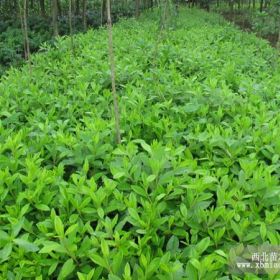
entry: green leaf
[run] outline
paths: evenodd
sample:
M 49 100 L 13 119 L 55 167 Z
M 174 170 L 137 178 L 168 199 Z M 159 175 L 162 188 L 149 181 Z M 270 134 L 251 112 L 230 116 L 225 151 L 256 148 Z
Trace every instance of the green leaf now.
M 200 262 L 196 259 L 191 259 L 190 262 L 199 272 L 201 270 L 201 266 Z
M 116 275 L 110 274 L 109 273 L 108 279 L 111 280 L 123 280 L 121 278 Z
M 134 208 L 129 208 L 128 211 L 130 216 L 136 221 L 140 220 L 139 214 L 137 212 Z
M 54 261 L 50 267 L 49 268 L 48 272 L 48 276 L 52 275 L 55 271 L 59 263 L 58 261 Z
M 43 211 L 50 211 L 50 209 L 47 205 L 43 204 L 36 204 L 35 207 L 40 210 Z
M 123 255 L 122 251 L 120 251 L 115 255 L 114 256 L 113 261 L 111 267 L 112 265 L 112 269 L 115 274 L 119 274 L 121 271 L 122 266 L 123 262 Z
M 1 251 L 0 249 L 0 262 L 6 261 L 9 257 L 12 251 L 12 243 L 7 243 Z
M 125 172 L 121 171 L 117 172 L 113 174 L 114 179 L 119 179 L 125 176 L 127 174 Z
M 5 231 L 1 230 L 0 231 L 0 244 L 4 241 L 5 242 L 9 240 L 10 238 L 10 237 Z
M 86 280 L 91 280 L 95 278 L 93 278 L 95 273 L 95 269 L 91 269 L 91 271 L 87 273 L 87 275 Z
M 185 204 L 181 204 L 180 206 L 180 210 L 183 217 L 186 218 L 187 218 L 188 212 L 187 208 Z
M 215 253 L 225 258 L 227 258 L 227 256 L 225 252 L 221 250 L 215 250 Z
M 260 228 L 260 234 L 263 241 L 265 241 L 266 235 L 267 235 L 267 231 L 265 223 L 261 223 Z
M 209 246 L 210 244 L 210 239 L 211 238 L 207 237 L 203 239 L 196 245 L 195 249 L 196 247 L 196 250 L 200 256 Z
M 55 216 L 54 221 L 55 230 L 57 234 L 61 237 L 65 236 L 64 235 L 64 226 L 59 216 Z
M 30 252 L 37 252 L 39 249 L 39 247 L 33 243 L 30 242 L 23 239 L 17 238 L 18 239 L 14 239 L 13 242 L 19 246 L 19 247 L 24 249 L 25 251 Z
M 62 280 L 64 279 L 72 273 L 75 268 L 75 267 L 74 263 L 72 259 L 68 259 L 64 264 L 62 267 L 58 276 L 58 280 Z
M 67 253 L 67 250 L 60 244 L 56 242 L 52 241 L 45 241 L 44 243 L 44 247 L 38 252 L 41 253 L 48 253 L 48 254 L 52 252 L 52 251 L 62 253 Z
M 25 215 L 29 209 L 30 208 L 30 204 L 27 204 L 23 206 L 20 212 L 20 215 L 21 217 Z
M 86 158 L 83 166 L 83 170 L 84 174 L 87 174 L 89 170 L 89 163 L 87 158 Z
M 243 234 L 239 226 L 232 220 L 231 221 L 231 226 L 233 230 L 238 237 L 240 241 L 241 241 Z
M 66 236 L 72 233 L 72 232 L 77 230 L 78 226 L 78 224 L 74 224 L 72 225 L 66 230 L 65 235 Z
M 199 104 L 193 103 L 187 103 L 184 108 L 185 110 L 185 112 L 189 113 L 193 113 L 199 110 L 200 106 Z
M 140 263 L 144 268 L 148 268 L 147 267 L 148 264 L 147 259 L 144 254 L 141 254 L 140 259 Z
M 146 197 L 147 197 L 147 194 L 143 188 L 139 186 L 133 185 L 131 187 L 134 192 L 141 196 Z
M 187 263 L 186 272 L 188 276 L 188 279 L 194 280 L 198 280 L 199 278 L 198 279 L 198 274 L 196 269 L 194 265 L 190 262 Z M 197 265 L 196 263 L 195 265 Z
M 153 274 L 151 273 L 156 273 L 156 272 L 158 269 L 160 265 L 161 261 L 161 259 L 160 258 L 156 258 L 154 259 L 149 263 L 147 271 L 149 272 L 147 273 Z
M 149 175 L 147 178 L 147 182 L 149 183 L 153 182 L 156 178 L 158 176 L 154 175 Z
M 97 209 L 98 216 L 101 218 L 99 219 L 103 219 L 104 217 L 104 211 L 101 207 Z
M 124 278 L 126 278 L 127 276 L 127 278 L 131 276 L 131 271 L 129 263 L 126 263 L 124 271 Z
M 150 154 L 152 154 L 152 151 L 150 146 L 143 140 L 139 140 L 140 144 L 144 150 L 148 152 Z
M 170 252 L 173 256 L 175 255 L 179 248 L 179 240 L 177 236 L 174 235 L 173 234 L 167 243 L 166 250 Z
M 81 280 L 87 280 L 86 276 L 83 274 L 79 272 L 77 272 L 78 279 Z
M 12 236 L 15 237 L 18 235 L 23 226 L 24 222 L 24 217 L 23 217 L 15 224 L 13 224 L 12 229 Z
M 90 253 L 90 258 L 93 262 L 102 267 L 107 269 L 108 268 L 106 260 L 102 257 L 96 254 L 92 253 L 91 255 Z
M 103 257 L 108 257 L 109 255 L 109 248 L 107 243 L 103 238 L 101 241 L 101 248 L 102 254 L 105 256 Z

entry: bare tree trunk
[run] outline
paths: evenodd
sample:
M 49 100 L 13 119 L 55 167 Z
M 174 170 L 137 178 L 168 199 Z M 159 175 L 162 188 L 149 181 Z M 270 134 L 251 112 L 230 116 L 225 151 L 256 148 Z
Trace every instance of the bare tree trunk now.
M 238 0 L 238 4 L 237 2 L 238 6 L 238 10 L 242 9 L 241 8 L 241 0 Z
M 78 15 L 79 15 L 80 11 L 80 0 L 76 0 L 76 5 L 75 14 Z
M 27 19 L 27 0 L 23 0 L 23 6 L 22 8 L 21 1 L 22 0 L 19 0 L 19 9 L 20 13 L 21 25 L 23 35 L 24 47 L 24 51 L 25 59 L 28 60 L 29 60 L 30 56 L 30 51 L 28 34 Z
M 168 11 L 168 0 L 164 0 L 164 3 L 162 3 L 163 7 L 162 6 L 163 12 L 161 12 L 161 17 L 160 30 L 161 30 L 165 29 L 167 25 Z
M 87 18 L 86 14 L 87 8 L 87 0 L 83 0 L 83 10 L 82 14 L 83 24 L 83 28 L 85 32 L 87 29 Z
M 26 16 L 26 19 L 28 17 L 29 13 L 29 1 L 26 1 L 26 4 L 24 0 L 24 7 L 26 8 L 24 8 Z
M 120 124 L 120 118 L 118 100 L 116 91 L 115 72 L 115 62 L 113 44 L 112 24 L 111 15 L 111 5 L 110 0 L 107 0 L 107 13 L 108 33 L 108 39 L 109 55 L 109 59 L 111 70 L 111 75 L 112 91 L 114 106 L 115 123 L 116 135 L 116 140 L 119 145 L 121 143 Z
M 26 47 L 26 58 L 29 62 L 30 56 L 30 48 L 28 34 L 27 16 L 28 14 L 28 5 L 27 0 L 24 0 L 23 15 L 24 34 Z
M 264 11 L 263 10 L 263 2 L 264 4 L 263 0 L 260 0 L 260 12 Z
M 278 40 L 276 45 L 280 53 L 280 25 L 279 27 L 278 36 Z
M 62 10 L 60 0 L 57 0 L 57 10 L 58 16 L 62 16 Z
M 139 0 L 136 0 L 135 5 L 135 13 L 136 17 L 139 17 L 140 13 L 139 12 L 140 4 Z
M 44 0 L 40 0 L 39 4 L 40 2 L 40 6 L 41 16 L 45 18 L 46 17 L 45 2 Z
M 102 0 L 101 9 L 101 27 L 103 24 L 103 22 L 106 15 L 105 16 L 106 10 L 106 0 Z
M 21 25 L 24 41 L 24 48 L 25 58 L 28 62 L 30 74 L 32 69 L 31 70 L 30 52 L 30 48 L 28 34 L 27 14 L 27 8 L 28 10 L 27 1 L 28 0 L 23 0 L 23 6 L 22 8 L 21 1 L 22 0 L 19 0 L 19 9 L 20 13 Z
M 14 13 L 17 18 L 18 13 L 18 9 L 17 0 L 14 0 L 11 12 L 11 14 Z
M 73 32 L 72 20 L 73 12 L 73 5 L 72 0 L 69 0 L 69 29 L 71 44 L 71 48 L 73 55 L 74 53 L 74 47 Z
M 232 0 L 230 0 L 229 3 L 231 13 L 233 13 L 234 9 L 234 1 Z
M 58 15 L 58 11 L 57 0 L 52 0 L 52 17 L 53 33 L 54 37 L 57 37 L 59 35 L 58 28 L 58 21 L 57 19 Z

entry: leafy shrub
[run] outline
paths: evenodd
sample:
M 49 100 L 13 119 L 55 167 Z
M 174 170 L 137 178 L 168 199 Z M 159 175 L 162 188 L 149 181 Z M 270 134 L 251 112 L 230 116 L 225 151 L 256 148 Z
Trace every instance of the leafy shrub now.
M 0 84 L 0 182 L 0 271 L 5 279 L 225 279 L 229 279 L 227 266 L 228 250 L 239 242 L 250 244 L 270 243 L 279 245 L 279 195 L 280 117 L 279 113 L 280 71 L 276 52 L 264 41 L 236 29 L 218 16 L 193 9 L 192 11 L 181 10 L 177 20 L 176 29 L 165 30 L 159 43 L 156 11 L 147 13 L 138 21 L 133 19 L 120 21 L 114 28 L 118 93 L 120 97 L 121 124 L 123 139 L 122 145 L 116 146 L 114 141 L 109 69 L 107 61 L 107 37 L 106 28 L 74 36 L 76 55 L 72 55 L 70 38 L 60 38 L 49 51 L 32 57 L 32 73 L 26 65 L 20 70 L 10 70 Z

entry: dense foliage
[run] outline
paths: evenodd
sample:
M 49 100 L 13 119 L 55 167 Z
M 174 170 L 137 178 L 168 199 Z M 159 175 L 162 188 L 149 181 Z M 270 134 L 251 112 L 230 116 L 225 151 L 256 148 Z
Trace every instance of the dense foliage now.
M 279 245 L 279 196 L 280 116 L 279 111 L 280 69 L 276 52 L 264 41 L 238 30 L 218 16 L 195 10 L 181 10 L 175 21 L 159 32 L 156 11 L 143 15 L 139 21 L 132 19 L 120 21 L 114 28 L 118 93 L 120 97 L 121 124 L 123 141 L 118 147 L 115 143 L 112 113 L 106 30 L 91 31 L 74 37 L 76 51 L 74 56 L 69 38 L 59 39 L 50 51 L 32 56 L 32 71 L 26 66 L 19 70 L 11 70 L 0 85 L 0 218 L 0 271 L 3 279 L 188 279 L 229 279 L 227 266 L 228 250 L 237 243 L 258 244 L 265 242 Z M 244 279 L 265 279 L 247 275 Z
M 18 67 L 23 64 L 29 53 L 37 52 L 41 47 L 44 42 L 52 43 L 57 34 L 61 36 L 73 33 L 85 31 L 89 28 L 96 27 L 106 23 L 106 0 L 21 0 L 5 1 L 0 1 L 0 75 L 1 77 L 10 66 Z M 185 5 L 192 7 L 196 6 L 208 10 L 214 10 L 220 12 L 228 18 L 244 28 L 248 29 L 269 40 L 275 47 L 280 39 L 280 0 L 247 0 L 235 0 L 231 1 L 227 0 L 191 0 L 187 1 L 181 0 L 111 0 L 111 9 L 113 22 L 116 22 L 119 18 L 137 16 L 144 10 L 169 3 Z M 26 14 L 27 28 L 30 50 L 27 51 L 24 38 L 22 22 L 23 10 L 23 3 L 26 1 Z M 69 30 L 71 20 L 73 31 Z

